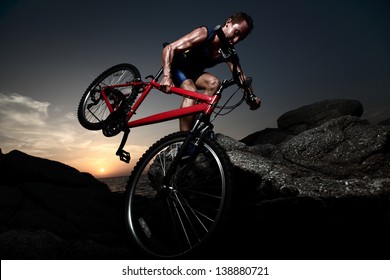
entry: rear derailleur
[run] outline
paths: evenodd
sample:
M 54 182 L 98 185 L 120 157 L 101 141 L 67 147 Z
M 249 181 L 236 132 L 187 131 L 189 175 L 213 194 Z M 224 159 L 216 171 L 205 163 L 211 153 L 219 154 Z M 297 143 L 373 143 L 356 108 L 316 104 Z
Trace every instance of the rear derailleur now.
M 124 133 L 119 147 L 116 153 L 116 155 L 120 157 L 120 160 L 129 163 L 131 158 L 130 153 L 123 150 L 123 148 L 127 140 L 130 130 L 127 126 L 127 115 L 129 108 L 128 101 L 121 91 L 111 88 L 109 88 L 111 94 L 115 96 L 115 98 L 120 100 L 120 103 L 116 110 L 111 113 L 102 123 L 102 131 L 104 136 L 108 137 L 112 137 L 117 135 L 123 131 Z
M 127 122 L 126 118 L 127 112 L 126 107 L 126 98 L 124 94 L 120 91 L 114 88 L 105 89 L 107 96 L 111 96 L 109 98 L 114 100 L 114 103 L 111 105 L 115 111 L 112 112 L 102 123 L 102 130 L 103 134 L 107 137 L 111 137 L 115 136 L 125 129 Z

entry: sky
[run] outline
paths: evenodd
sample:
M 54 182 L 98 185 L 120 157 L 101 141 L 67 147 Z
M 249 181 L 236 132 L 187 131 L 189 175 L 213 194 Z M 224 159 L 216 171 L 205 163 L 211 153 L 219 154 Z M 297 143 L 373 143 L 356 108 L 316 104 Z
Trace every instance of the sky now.
M 364 108 L 363 117 L 373 123 L 390 118 L 390 2 L 386 0 L 261 0 L 257 1 L 243 0 L 151 1 L 51 0 L 1 0 L 0 6 L 0 147 L 4 154 L 16 149 L 32 155 L 59 161 L 99 177 L 129 175 L 134 165 L 149 146 L 165 135 L 178 130 L 178 120 L 132 129 L 125 149 L 133 155 L 130 165 L 122 162 L 114 155 L 122 136 L 107 138 L 99 131 L 88 131 L 81 127 L 76 118 L 77 107 L 83 93 L 96 76 L 111 66 L 121 63 L 131 63 L 140 70 L 142 77 L 156 73 L 161 65 L 162 42 L 173 41 L 201 25 L 213 26 L 223 23 L 233 12 L 244 11 L 253 16 L 255 28 L 250 35 L 236 46 L 244 73 L 252 77 L 255 94 L 261 98 L 263 107 L 253 112 L 244 104 L 228 115 L 215 120 L 215 131 L 239 140 L 256 131 L 277 127 L 277 118 L 287 111 L 322 100 L 340 98 L 361 100 Z M 179 97 L 156 92 L 140 109 L 139 116 L 176 108 L 180 103 Z M 208 70 L 221 79 L 230 77 L 228 69 L 224 64 Z M 226 91 L 224 99 L 233 93 Z

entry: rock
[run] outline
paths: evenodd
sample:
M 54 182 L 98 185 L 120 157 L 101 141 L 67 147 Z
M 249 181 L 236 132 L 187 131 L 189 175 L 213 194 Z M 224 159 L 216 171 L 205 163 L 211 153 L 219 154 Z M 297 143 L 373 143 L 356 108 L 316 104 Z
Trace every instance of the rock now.
M 31 260 L 40 259 L 50 260 L 54 259 L 73 260 L 85 260 L 114 259 L 124 259 L 131 258 L 131 255 L 125 246 L 117 247 L 109 246 L 92 240 L 70 239 L 64 239 L 50 231 L 44 230 L 38 230 L 34 231 L 28 230 L 11 230 L 0 234 L 0 247 L 2 251 L 2 258 L 4 255 L 8 259 L 27 259 Z
M 26 257 L 65 259 L 70 256 L 83 259 L 83 255 L 93 258 L 98 256 L 103 257 L 102 253 L 93 257 L 92 252 L 88 253 L 87 248 L 92 246 L 106 250 L 112 248 L 110 255 L 114 255 L 116 249 L 119 257 L 119 255 L 131 258 L 131 251 L 128 246 L 128 242 L 124 225 L 124 203 L 122 194 L 107 192 L 101 189 L 83 188 L 70 188 L 42 183 L 25 183 L 15 186 L 0 185 L 0 241 L 1 255 L 8 251 L 12 255 L 3 255 L 2 259 L 15 255 L 17 250 L 20 255 L 23 250 Z M 43 246 L 41 252 L 35 251 L 33 246 L 30 250 L 16 248 L 17 241 L 24 240 L 22 245 L 28 247 L 27 243 L 43 240 L 42 234 L 48 237 L 54 247 L 48 256 L 50 245 L 35 244 L 36 247 Z M 78 251 L 83 244 L 87 246 L 82 252 L 74 251 L 74 247 L 69 247 L 63 253 L 61 248 L 78 243 Z M 12 250 L 8 247 L 12 244 L 7 244 L 7 240 L 14 240 Z
M 96 179 L 90 174 L 80 172 L 74 168 L 59 162 L 32 156 L 17 150 L 15 150 L 1 156 L 0 162 L 1 166 L 0 170 L 1 182 L 10 185 L 15 185 L 26 182 L 40 182 L 49 183 L 60 186 L 74 188 L 80 188 L 89 187 L 103 189 L 109 191 L 106 185 Z
M 295 163 L 285 158 L 281 148 L 303 160 L 305 153 L 294 150 L 301 140 L 308 144 L 310 139 L 318 154 L 329 155 L 334 151 L 326 149 L 332 145 L 315 145 L 317 138 L 307 137 L 320 131 L 325 127 L 332 126 L 341 121 L 336 119 L 318 128 L 307 131 L 307 136 L 300 134 L 287 141 L 288 145 L 277 146 L 269 144 L 250 146 L 240 146 L 240 149 L 231 149 L 227 152 L 235 169 L 235 193 L 240 201 L 231 213 L 232 227 L 224 236 L 224 240 L 229 240 L 229 249 L 237 256 L 247 257 L 250 249 L 253 259 L 325 259 L 387 259 L 390 246 L 388 239 L 390 232 L 390 182 L 389 173 L 385 173 L 389 165 L 389 157 L 388 144 L 384 144 L 382 151 L 378 145 L 368 148 L 356 149 L 356 155 L 343 158 L 337 169 L 324 165 L 320 168 L 321 163 L 312 159 L 310 152 L 305 159 L 307 165 L 301 165 L 302 161 Z M 371 167 L 367 169 L 355 160 L 365 156 L 371 157 Z M 217 135 L 218 142 L 222 137 L 225 147 L 239 147 L 233 143 L 227 144 L 227 139 L 235 141 L 222 135 Z M 376 130 L 376 126 L 370 126 L 362 122 L 361 124 L 375 140 L 376 136 L 370 133 L 371 129 Z M 380 130 L 381 138 L 386 138 L 387 130 Z M 354 139 L 347 147 L 353 153 Z M 380 156 L 370 156 L 371 152 Z M 354 163 L 349 167 L 349 160 Z M 334 161 L 335 156 L 328 157 Z M 338 171 L 341 165 L 343 172 Z M 330 141 L 329 144 L 339 143 Z M 352 121 L 353 117 L 346 117 Z M 358 170 L 355 175 L 353 170 Z
M 278 118 L 277 122 L 279 128 L 288 130 L 294 134 L 298 134 L 303 131 L 316 127 L 332 119 L 348 115 L 361 117 L 363 113 L 363 107 L 360 101 L 356 100 L 334 99 L 336 100 L 326 100 L 315 103 L 298 108 L 298 109 L 287 112 Z
M 259 258 L 265 255 L 272 259 L 287 258 L 295 259 L 298 255 L 302 259 L 316 258 L 339 259 L 387 259 L 390 248 L 388 238 L 390 231 L 390 130 L 385 121 L 375 126 L 358 117 L 363 113 L 359 102 L 341 102 L 350 109 L 324 111 L 320 108 L 329 102 L 325 101 L 316 104 L 308 105 L 283 115 L 278 128 L 256 132 L 240 140 L 245 146 L 234 144 L 236 140 L 222 135 L 217 135 L 217 139 L 225 148 L 235 169 L 236 191 L 240 197 L 241 203 L 236 208 L 232 219 L 242 227 L 233 231 L 231 236 L 241 240 L 234 249 L 239 253 L 241 248 L 252 248 L 252 251 L 261 252 Z M 245 229 L 245 235 L 240 229 Z
M 372 126 L 356 117 L 346 116 L 334 119 L 316 128 L 304 132 L 281 144 L 279 148 L 285 159 L 290 162 L 298 165 L 330 176 L 348 178 L 352 176 L 357 177 L 371 176 L 374 177 L 382 177 L 390 175 L 390 167 L 389 162 L 385 160 L 389 148 L 390 138 L 390 127 L 386 126 Z
M 227 150 L 231 161 L 235 167 L 243 172 L 245 176 L 249 174 L 258 178 L 256 186 L 259 191 L 263 192 L 282 193 L 282 188 L 289 188 L 289 193 L 313 197 L 370 196 L 387 196 L 389 191 L 390 157 L 390 127 L 370 125 L 365 121 L 351 115 L 331 120 L 323 125 L 295 136 L 279 145 L 263 144 L 252 146 L 242 146 L 238 149 L 229 149 L 229 147 L 239 147 L 232 143 L 226 144 L 228 138 L 232 142 L 237 141 L 218 134 L 217 141 L 224 137 L 223 146 Z
M 293 135 L 286 130 L 278 128 L 267 128 L 263 130 L 249 135 L 240 141 L 250 146 L 258 144 L 271 144 L 276 145 L 281 143 L 291 138 Z
M 104 259 L 133 258 L 140 255 L 134 247 L 129 245 L 124 220 L 124 197 L 122 193 L 110 193 L 108 186 L 99 181 L 89 174 L 82 173 L 75 169 L 58 162 L 35 157 L 26 154 L 19 151 L 13 151 L 9 153 L 1 155 L 0 176 L 0 253 L 2 259 L 14 258 L 47 259 Z
M 390 125 L 390 118 L 385 120 L 384 120 L 378 123 L 378 125 Z

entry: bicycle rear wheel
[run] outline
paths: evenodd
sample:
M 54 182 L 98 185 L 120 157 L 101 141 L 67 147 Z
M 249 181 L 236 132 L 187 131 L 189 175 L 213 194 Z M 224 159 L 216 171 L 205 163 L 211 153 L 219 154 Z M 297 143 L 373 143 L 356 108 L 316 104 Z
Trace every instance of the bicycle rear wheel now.
M 230 161 L 222 148 L 216 143 L 208 139 L 204 140 L 192 157 L 183 157 L 176 170 L 168 186 L 164 186 L 162 181 L 169 167 L 188 134 L 184 132 L 179 132 L 167 136 L 155 143 L 141 158 L 134 169 L 128 183 L 126 193 L 126 220 L 128 229 L 135 242 L 144 250 L 153 256 L 162 257 L 178 257 L 193 251 L 206 243 L 212 233 L 218 230 L 226 217 L 230 201 L 231 185 Z
M 89 86 L 83 95 L 79 103 L 77 113 L 80 124 L 85 128 L 91 130 L 98 130 L 102 129 L 102 123 L 108 116 L 110 112 L 101 94 L 101 90 L 105 87 L 114 85 L 125 84 L 140 79 L 140 74 L 137 68 L 130 64 L 119 64 L 108 69 L 98 76 Z M 125 86 L 112 91 L 106 92 L 108 100 L 113 108 L 117 108 L 123 100 L 125 96 L 133 92 L 133 86 Z

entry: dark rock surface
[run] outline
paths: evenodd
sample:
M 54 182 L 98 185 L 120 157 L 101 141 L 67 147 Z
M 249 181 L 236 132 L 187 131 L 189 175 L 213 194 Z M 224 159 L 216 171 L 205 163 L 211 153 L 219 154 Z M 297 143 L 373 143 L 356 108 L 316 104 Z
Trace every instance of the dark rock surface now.
M 279 127 L 274 129 L 266 129 L 248 136 L 242 140 L 246 145 L 220 134 L 219 141 L 228 151 L 229 156 L 237 171 L 240 188 L 253 189 L 252 195 L 242 200 L 253 203 L 243 203 L 243 217 L 252 214 L 247 223 L 257 222 L 250 230 L 254 235 L 271 241 L 257 247 L 258 251 L 262 250 L 265 255 L 278 259 L 281 255 L 287 258 L 374 259 L 390 257 L 390 127 L 385 122 L 375 125 L 359 118 L 362 113 L 360 102 L 345 100 L 329 100 L 302 107 L 283 115 L 278 121 Z M 275 141 L 275 135 L 287 135 L 284 139 Z M 311 128 L 297 134 L 298 128 Z M 328 116 L 323 108 L 331 108 Z M 286 116 L 290 116 L 292 120 L 287 120 Z
M 351 100 L 328 100 L 303 107 L 283 115 L 278 121 L 279 127 L 266 129 L 255 133 L 239 141 L 220 134 L 216 134 L 216 139 L 226 150 L 233 164 L 235 205 L 230 213 L 230 222 L 223 233 L 215 237 L 210 247 L 196 258 L 209 259 L 388 259 L 390 255 L 390 126 L 385 122 L 375 125 L 359 118 L 363 111 L 360 102 Z M 18 151 L 0 155 L 0 252 L 2 259 L 141 259 L 147 257 L 130 243 L 126 235 L 123 212 L 124 204 L 123 194 L 110 192 L 107 186 L 86 174 L 60 163 L 30 156 Z
M 123 211 L 123 198 L 121 194 L 111 192 L 106 185 L 95 179 L 92 175 L 80 172 L 73 168 L 58 162 L 31 156 L 15 150 L 1 156 L 0 177 L 0 249 L 2 258 L 19 259 L 101 259 L 132 258 L 133 251 L 129 250 L 125 233 Z
M 353 100 L 337 99 L 335 100 L 326 100 L 318 102 L 298 108 L 298 109 L 287 112 L 278 118 L 277 122 L 279 128 L 288 130 L 295 134 L 297 134 L 304 131 L 318 126 L 332 119 L 348 115 L 361 117 L 363 113 L 363 107 L 359 100 Z

